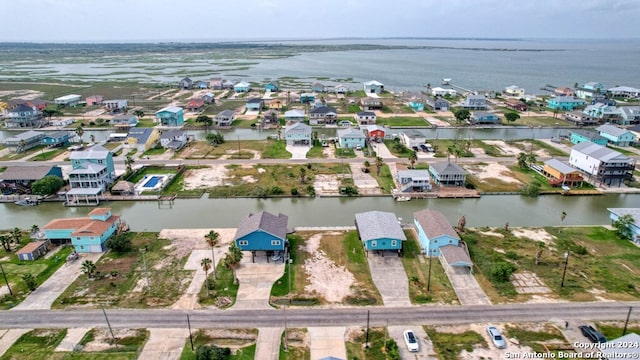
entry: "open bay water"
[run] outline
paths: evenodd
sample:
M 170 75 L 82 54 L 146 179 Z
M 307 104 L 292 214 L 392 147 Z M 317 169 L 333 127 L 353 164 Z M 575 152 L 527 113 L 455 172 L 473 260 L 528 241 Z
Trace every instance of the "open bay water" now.
M 620 85 L 640 87 L 640 39 L 609 40 L 559 39 L 377 39 L 333 39 L 327 40 L 287 41 L 267 42 L 289 45 L 318 45 L 320 50 L 322 45 L 370 44 L 379 45 L 399 45 L 413 48 L 392 49 L 302 52 L 289 57 L 277 58 L 248 56 L 244 58 L 236 51 L 226 57 L 223 49 L 208 52 L 170 51 L 159 54 L 149 50 L 147 56 L 143 53 L 101 56 L 97 50 L 102 44 L 88 44 L 82 57 L 73 61 L 52 58 L 40 59 L 32 58 L 5 60 L 0 56 L 0 80 L 15 79 L 85 81 L 130 80 L 155 83 L 177 82 L 186 75 L 198 81 L 221 76 L 229 79 L 260 82 L 285 77 L 295 77 L 296 81 L 311 84 L 319 78 L 354 80 L 346 84 L 355 90 L 361 88 L 361 82 L 374 79 L 385 84 L 386 88 L 393 91 L 420 90 L 428 83 L 438 87 L 442 78 L 451 78 L 455 84 L 469 89 L 500 90 L 509 85 L 517 85 L 525 88 L 529 94 L 546 94 L 540 89 L 546 85 L 571 87 L 576 83 L 582 84 L 589 81 L 598 81 L 609 87 Z M 238 62 L 238 66 L 218 66 L 229 61 Z M 136 44 L 121 44 L 123 48 Z M 97 55 L 91 56 L 93 48 Z M 322 81 L 328 85 L 333 81 Z

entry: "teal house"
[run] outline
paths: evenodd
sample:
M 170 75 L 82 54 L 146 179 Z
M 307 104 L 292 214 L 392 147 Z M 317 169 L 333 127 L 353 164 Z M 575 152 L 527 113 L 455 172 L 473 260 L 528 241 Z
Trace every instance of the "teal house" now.
M 428 209 L 424 209 L 414 213 L 414 222 L 418 235 L 418 239 L 423 253 L 429 256 L 440 256 L 440 247 L 448 245 L 459 246 L 460 238 L 455 230 L 450 224 L 445 216 L 441 213 L 435 210 Z
M 295 122 L 286 126 L 284 132 L 287 145 L 304 145 L 306 146 L 311 144 L 312 134 L 312 128 L 309 126 L 301 122 Z
M 265 91 L 274 92 L 280 91 L 279 90 L 279 86 L 277 82 L 269 82 L 264 86 Z
M 547 100 L 547 105 L 549 109 L 554 110 L 566 110 L 571 111 L 578 107 L 581 107 L 586 105 L 585 101 L 581 99 L 577 99 L 573 97 L 565 96 L 561 96 L 557 97 L 554 97 Z
M 583 142 L 588 141 L 595 143 L 599 145 L 606 146 L 607 142 L 607 139 L 597 133 L 592 131 L 579 129 L 569 130 L 569 138 L 572 144 L 578 144 Z
M 366 139 L 366 137 L 363 131 L 350 127 L 343 129 L 339 129 L 337 132 L 340 147 L 344 149 L 364 148 Z
M 633 144 L 638 140 L 635 134 L 628 130 L 609 124 L 604 124 L 595 129 L 599 132 L 601 137 L 604 137 L 610 143 L 614 145 L 624 147 L 629 146 Z
M 311 103 L 315 101 L 315 94 L 311 93 L 302 93 L 300 96 L 300 103 L 304 104 Z
M 424 111 L 425 103 L 424 101 L 420 100 L 413 100 L 408 103 L 409 107 L 410 107 L 415 111 Z
M 41 141 L 42 145 L 53 147 L 59 147 L 66 146 L 70 143 L 70 139 L 74 136 L 71 132 L 67 131 L 58 131 L 46 134 Z
M 71 242 L 77 252 L 82 253 L 95 253 L 105 251 L 105 242 L 113 235 L 117 232 L 120 221 L 120 216 L 111 214 L 111 208 L 96 208 L 89 213 L 88 217 L 55 219 L 51 221 L 42 228 L 46 238 L 54 244 L 62 244 Z
M 184 112 L 182 108 L 174 106 L 170 106 L 162 109 L 156 112 L 156 118 L 158 122 L 162 125 L 167 126 L 182 126 L 184 122 Z
M 238 93 L 244 92 L 245 93 L 251 91 L 251 86 L 249 83 L 242 81 L 233 86 L 234 91 Z
M 274 215 L 264 211 L 254 214 L 249 214 L 240 220 L 234 240 L 237 247 L 244 251 L 265 251 L 269 256 L 271 252 L 279 251 L 284 251 L 285 247 L 287 230 L 288 217 L 283 214 Z
M 403 241 L 407 240 L 396 215 L 390 212 L 376 211 L 369 211 L 355 214 L 355 224 L 360 238 L 366 251 L 378 251 L 391 250 L 400 251 L 403 245 Z

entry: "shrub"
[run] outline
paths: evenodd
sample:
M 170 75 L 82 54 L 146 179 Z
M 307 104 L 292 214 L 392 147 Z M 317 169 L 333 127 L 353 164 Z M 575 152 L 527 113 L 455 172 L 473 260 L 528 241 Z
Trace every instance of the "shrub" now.
M 508 282 L 510 279 L 510 277 L 516 269 L 515 265 L 507 262 L 502 261 L 494 264 L 491 269 L 490 274 L 491 278 L 496 281 L 501 282 Z
M 197 348 L 196 353 L 196 360 L 223 360 L 230 359 L 231 355 L 231 352 L 229 348 L 221 348 L 214 345 L 202 345 Z
M 290 191 L 292 196 L 297 196 L 299 193 L 297 188 L 292 188 Z
M 280 195 L 284 193 L 284 190 L 278 186 L 274 186 L 270 188 L 269 193 L 269 194 L 274 195 Z
M 131 250 L 132 244 L 131 239 L 125 234 L 118 234 L 111 237 L 105 244 L 107 248 L 117 253 L 123 253 L 127 252 Z

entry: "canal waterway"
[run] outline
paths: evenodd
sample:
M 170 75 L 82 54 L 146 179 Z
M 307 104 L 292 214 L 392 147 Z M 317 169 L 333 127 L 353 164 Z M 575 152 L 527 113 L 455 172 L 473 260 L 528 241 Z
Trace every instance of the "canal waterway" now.
M 159 207 L 156 201 L 136 202 L 131 201 L 103 202 L 101 206 L 110 207 L 126 221 L 134 231 L 158 231 L 165 228 L 185 228 L 236 227 L 242 215 L 263 210 L 275 213 L 280 212 L 289 216 L 289 227 L 304 226 L 340 226 L 353 225 L 355 213 L 373 210 L 392 211 L 405 222 L 411 222 L 413 212 L 427 207 L 443 212 L 453 225 L 461 215 L 465 215 L 468 226 L 503 226 L 507 222 L 512 226 L 538 226 L 559 225 L 562 211 L 568 213 L 563 225 L 609 224 L 607 207 L 640 207 L 640 194 L 611 194 L 599 196 L 573 196 L 547 195 L 536 198 L 529 198 L 516 195 L 489 195 L 472 199 L 417 199 L 407 202 L 395 202 L 389 197 L 329 198 L 227 199 L 177 199 L 171 208 L 166 205 Z M 42 204 L 36 207 L 23 207 L 8 203 L 0 205 L 0 229 L 17 227 L 28 228 L 35 224 L 42 226 L 54 218 L 86 216 L 92 207 L 65 207 L 61 202 Z

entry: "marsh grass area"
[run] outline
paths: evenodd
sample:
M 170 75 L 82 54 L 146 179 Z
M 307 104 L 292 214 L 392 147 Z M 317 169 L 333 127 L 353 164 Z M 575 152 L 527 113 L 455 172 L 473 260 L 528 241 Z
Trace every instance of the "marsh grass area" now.
M 595 301 L 602 298 L 611 300 L 628 301 L 637 300 L 640 296 L 636 285 L 640 279 L 640 249 L 630 241 L 620 239 L 615 232 L 601 227 L 550 227 L 542 229 L 548 233 L 548 239 L 544 241 L 515 236 L 516 230 L 467 229 L 461 236 L 468 245 L 478 281 L 493 303 L 524 302 L 532 297 L 528 294 L 518 294 L 509 277 L 505 278 L 501 269 L 510 268 L 516 273 L 530 272 L 534 274 L 552 292 L 546 296 L 551 299 L 560 298 L 572 301 Z M 564 256 L 565 252 L 570 253 L 563 287 L 561 283 L 565 260 Z M 535 264 L 536 253 L 542 249 L 539 264 Z
M 434 350 L 441 360 L 455 360 L 460 359 L 460 353 L 464 350 L 470 353 L 477 347 L 488 348 L 488 344 L 480 334 L 472 330 L 458 333 L 452 333 L 441 331 L 436 327 L 425 326 L 424 328 L 428 336 L 432 341 Z
M 11 252 L 7 252 L 2 248 L 0 248 L 0 257 L 8 281 L 14 294 L 12 295 L 7 294 L 0 297 L 0 308 L 4 309 L 8 309 L 16 305 L 26 298 L 31 293 L 22 278 L 23 275 L 28 274 L 32 275 L 36 280 L 39 287 L 43 283 L 62 266 L 66 263 L 66 258 L 72 251 L 71 246 L 51 249 L 58 252 L 47 258 L 41 257 L 32 261 L 20 261 L 15 253 L 17 249 L 13 248 Z M 27 244 L 27 238 L 23 232 L 20 248 Z M 4 278 L 1 282 L 4 287 Z
M 388 334 L 386 328 L 380 327 L 371 327 L 369 330 L 369 347 L 365 347 L 365 343 L 367 338 L 365 328 L 360 329 L 352 329 L 347 336 L 346 344 L 347 359 L 353 359 L 384 360 L 395 357 L 390 357 L 392 352 L 398 359 L 398 345 Z M 385 347 L 385 338 L 387 343 Z
M 64 308 L 78 306 L 96 306 L 100 304 L 107 304 L 112 307 L 141 308 L 160 306 L 167 306 L 175 302 L 185 290 L 192 272 L 183 269 L 187 256 L 177 256 L 171 250 L 169 240 L 157 238 L 157 233 L 138 232 L 125 234 L 132 240 L 131 250 L 124 253 L 107 252 L 96 263 L 96 273 L 90 278 L 85 274 L 80 275 L 63 293 L 54 303 L 53 308 Z M 138 249 L 146 249 L 145 254 L 147 268 L 145 273 L 142 254 Z M 147 273 L 149 278 L 151 291 L 147 291 L 146 283 Z
M 197 348 L 201 346 L 212 345 L 221 348 L 229 348 L 232 354 L 230 359 L 235 360 L 253 360 L 255 355 L 256 347 L 256 341 L 258 334 L 258 329 L 200 329 L 193 332 L 193 340 L 194 350 L 191 349 L 191 344 L 189 339 L 187 339 L 183 348 L 180 358 L 182 360 L 195 360 Z
M 420 249 L 414 230 L 404 230 L 407 240 L 403 244 L 403 256 L 401 259 L 408 277 L 410 301 L 414 304 L 424 304 L 428 303 L 445 304 L 453 304 L 458 303 L 457 296 L 448 279 L 438 258 L 436 257 L 429 258 L 420 254 Z M 428 264 L 431 260 L 431 266 Z
M 142 347 L 149 337 L 149 332 L 145 329 L 126 330 L 116 329 L 116 343 L 112 343 L 111 339 L 105 330 L 90 329 L 79 343 L 83 350 L 68 352 L 55 352 L 56 347 L 61 343 L 67 333 L 67 329 L 35 329 L 24 334 L 10 347 L 0 359 L 42 359 L 65 360 L 88 359 L 104 360 L 111 359 L 121 360 L 136 359 Z
M 205 141 L 200 141 L 192 142 L 177 153 L 176 158 L 193 159 L 219 159 L 223 157 L 230 159 L 253 159 L 257 158 L 274 159 L 289 159 L 292 155 L 286 149 L 286 143 L 281 140 L 240 140 L 226 139 L 225 143 L 218 145 L 212 145 Z

